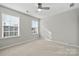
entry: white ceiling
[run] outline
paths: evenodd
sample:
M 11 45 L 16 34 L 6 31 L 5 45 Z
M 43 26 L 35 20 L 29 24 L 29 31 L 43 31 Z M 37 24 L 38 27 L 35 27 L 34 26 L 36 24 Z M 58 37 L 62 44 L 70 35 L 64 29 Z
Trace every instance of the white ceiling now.
M 43 3 L 43 6 L 48 7 L 46 6 L 50 7 L 50 10 L 42 10 L 40 13 L 37 9 L 37 3 L 2 3 L 0 4 L 5 6 L 19 11 L 33 16 L 35 17 L 42 18 L 49 16 L 54 15 L 61 12 L 68 10 L 72 9 L 69 7 L 70 3 Z M 71 8 L 79 7 L 79 4 L 77 2 L 74 7 Z M 28 12 L 25 11 L 29 10 L 28 11 Z

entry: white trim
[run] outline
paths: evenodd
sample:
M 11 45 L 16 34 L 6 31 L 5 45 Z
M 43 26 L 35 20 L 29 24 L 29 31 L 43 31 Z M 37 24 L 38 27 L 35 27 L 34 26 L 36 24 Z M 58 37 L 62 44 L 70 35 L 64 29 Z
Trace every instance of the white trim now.
M 2 38 L 8 38 L 19 37 L 20 35 L 20 18 L 18 16 L 19 20 L 18 29 L 18 35 L 16 36 L 10 36 L 4 37 L 4 26 L 3 28 L 4 24 L 3 17 L 4 14 L 7 15 L 9 14 L 2 13 L 1 15 L 2 25 Z M 16 32 L 15 30 L 14 32 Z M 15 15 L 15 17 L 16 17 L 16 16 Z M 6 32 L 6 31 L 5 30 L 5 32 Z M 7 30 L 7 32 L 8 32 L 8 31 Z M 13 32 L 13 31 L 12 30 L 12 32 Z
M 31 42 L 31 40 L 30 40 L 27 42 L 27 40 L 24 41 L 23 42 L 21 41 L 21 42 L 13 43 L 14 44 L 8 45 L 0 48 L 0 51 L 2 49 L 8 48 L 13 46 L 16 46 L 20 44 L 24 44 L 25 43 L 26 44 L 26 41 L 27 43 L 29 42 Z M 33 41 L 33 40 L 32 41 Z
M 4 38 L 3 34 L 4 36 L 4 29 L 3 25 L 4 27 L 3 20 L 3 13 L 1 14 L 2 26 L 2 38 Z
M 75 48 L 79 48 L 79 46 L 77 45 L 67 43 L 59 41 L 53 40 L 50 41 L 55 42 L 61 44 L 68 46 L 75 47 Z
M 9 36 L 5 37 L 2 38 L 10 38 L 21 37 L 19 36 Z
M 77 45 L 67 43 L 55 40 L 51 40 L 51 39 L 44 38 L 45 40 L 53 42 L 60 44 L 67 46 L 78 48 L 79 48 L 79 46 Z
M 19 17 L 19 21 L 18 30 L 18 36 L 20 36 L 20 24 L 21 26 L 20 21 L 21 21 Z

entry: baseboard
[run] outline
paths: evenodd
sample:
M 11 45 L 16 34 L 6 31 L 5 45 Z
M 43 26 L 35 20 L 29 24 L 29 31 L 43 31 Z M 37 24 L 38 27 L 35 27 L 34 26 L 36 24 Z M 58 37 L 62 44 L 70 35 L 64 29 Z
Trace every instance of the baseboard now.
M 33 40 L 30 41 L 26 42 L 28 41 L 19 42 L 6 46 L 0 48 L 0 50 L 4 49 L 15 46 L 23 44 L 27 42 L 28 43 L 32 41 L 35 41 Z
M 63 44 L 63 45 L 72 47 L 79 48 L 79 46 L 72 44 L 67 43 L 54 40 L 50 40 L 53 42 L 60 43 L 58 44 Z
M 51 40 L 51 39 L 44 38 L 45 40 L 54 42 L 60 44 L 71 47 L 79 48 L 79 46 L 77 45 L 67 43 L 55 40 Z

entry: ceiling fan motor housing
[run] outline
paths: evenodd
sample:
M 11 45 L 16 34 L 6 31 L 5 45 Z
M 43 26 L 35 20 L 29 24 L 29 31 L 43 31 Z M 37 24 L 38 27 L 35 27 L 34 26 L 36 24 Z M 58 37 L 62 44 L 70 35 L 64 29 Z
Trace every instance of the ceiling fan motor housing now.
M 47 7 L 42 7 L 42 3 L 38 3 L 38 7 L 39 9 L 43 9 L 47 10 L 51 8 Z

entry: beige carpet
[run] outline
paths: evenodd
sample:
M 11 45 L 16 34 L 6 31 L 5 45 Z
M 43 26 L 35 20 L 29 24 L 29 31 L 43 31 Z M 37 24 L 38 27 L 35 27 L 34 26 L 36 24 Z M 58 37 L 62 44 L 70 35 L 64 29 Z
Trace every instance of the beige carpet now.
M 60 56 L 60 55 L 64 56 L 65 54 L 65 56 L 72 55 L 78 55 L 79 48 L 78 50 L 78 48 L 70 47 L 69 47 L 55 43 L 50 41 L 42 40 L 37 40 L 32 42 L 31 42 L 27 44 L 23 44 L 18 46 L 11 47 L 6 49 L 0 50 L 0 55 L 7 56 Z

